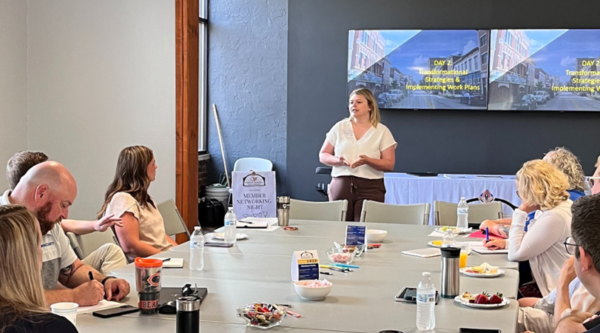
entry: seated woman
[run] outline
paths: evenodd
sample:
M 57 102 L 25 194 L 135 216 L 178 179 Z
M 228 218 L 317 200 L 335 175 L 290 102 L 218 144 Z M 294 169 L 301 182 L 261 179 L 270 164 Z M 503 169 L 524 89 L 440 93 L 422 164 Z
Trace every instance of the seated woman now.
M 149 148 L 142 146 L 131 146 L 122 150 L 119 155 L 115 176 L 105 195 L 105 201 L 102 208 L 98 214 L 99 218 L 105 215 L 112 215 L 122 219 L 122 227 L 114 229 L 121 247 L 130 259 L 137 257 L 147 257 L 161 252 L 177 244 L 165 233 L 164 222 L 162 217 L 148 191 L 151 182 L 155 180 L 157 168 L 153 154 Z
M 558 147 L 548 152 L 544 157 L 543 160 L 554 165 L 567 176 L 569 184 L 568 190 L 570 201 L 575 201 L 585 195 L 586 185 L 585 175 L 582 167 L 577 157 L 567 149 L 563 147 Z M 485 220 L 480 226 L 480 230 L 484 230 L 489 229 L 490 233 L 503 238 L 508 238 L 509 231 L 512 218 L 505 218 L 497 220 Z M 528 216 L 528 221 L 532 221 L 536 212 L 531 212 Z M 525 231 L 527 231 L 528 225 L 526 221 Z
M 562 265 L 570 257 L 564 246 L 564 241 L 570 234 L 571 230 L 570 226 L 572 215 L 570 210 L 572 203 L 567 192 L 568 184 L 567 177 L 553 165 L 541 160 L 534 160 L 525 163 L 516 175 L 518 194 L 523 201 L 519 208 L 514 212 L 508 241 L 500 239 L 484 241 L 484 245 L 489 249 L 503 249 L 508 248 L 508 259 L 512 261 L 529 261 L 533 277 L 542 295 L 547 295 L 556 287 Z M 530 222 L 528 233 L 524 230 L 528 213 L 536 211 L 535 219 Z
M 0 207 L 0 259 L 0 312 L 0 332 L 7 333 L 19 333 L 23 332 L 46 333 L 60 332 L 77 333 L 76 329 L 70 321 L 65 318 L 49 313 L 46 304 L 42 285 L 41 272 L 42 263 L 41 234 L 38 223 L 34 215 L 23 206 L 9 205 Z

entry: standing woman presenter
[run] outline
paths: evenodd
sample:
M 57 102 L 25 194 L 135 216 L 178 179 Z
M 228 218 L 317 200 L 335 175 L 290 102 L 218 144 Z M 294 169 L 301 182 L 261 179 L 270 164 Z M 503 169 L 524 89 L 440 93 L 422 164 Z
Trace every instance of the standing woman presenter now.
M 320 162 L 327 165 L 332 166 L 332 180 L 330 184 L 328 193 L 330 201 L 348 199 L 347 221 L 359 221 L 364 199 L 383 202 L 385 197 L 384 172 L 393 170 L 395 163 L 395 149 L 397 144 L 388 128 L 380 122 L 380 115 L 376 100 L 370 90 L 362 87 L 353 91 L 350 96 L 349 105 L 350 117 L 342 120 L 335 124 L 327 134 L 319 155 Z

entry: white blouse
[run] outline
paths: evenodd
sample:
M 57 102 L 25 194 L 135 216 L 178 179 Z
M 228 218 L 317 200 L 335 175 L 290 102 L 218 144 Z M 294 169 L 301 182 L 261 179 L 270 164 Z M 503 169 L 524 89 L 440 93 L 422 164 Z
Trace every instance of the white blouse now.
M 573 202 L 569 199 L 550 210 L 536 212 L 535 218 L 530 222 L 527 233 L 524 229 L 527 213 L 518 209 L 513 213 L 508 242 L 508 259 L 512 261 L 524 261 L 529 260 L 533 276 L 542 294 L 546 296 L 556 287 L 562 265 L 569 257 L 564 245 L 565 239 L 571 235 L 571 222 L 572 216 L 570 208 Z
M 395 148 L 397 144 L 388 128 L 384 125 L 380 123 L 375 127 L 370 127 L 364 135 L 358 141 L 355 137 L 350 118 L 347 118 L 336 123 L 326 135 L 327 140 L 334 148 L 334 155 L 343 157 L 351 164 L 358 160 L 360 155 L 365 155 L 372 158 L 380 159 L 383 151 L 393 146 Z M 365 164 L 353 169 L 348 166 L 334 166 L 332 169 L 332 177 L 345 176 L 354 176 L 367 179 L 381 179 L 384 175 L 383 171 L 377 170 Z

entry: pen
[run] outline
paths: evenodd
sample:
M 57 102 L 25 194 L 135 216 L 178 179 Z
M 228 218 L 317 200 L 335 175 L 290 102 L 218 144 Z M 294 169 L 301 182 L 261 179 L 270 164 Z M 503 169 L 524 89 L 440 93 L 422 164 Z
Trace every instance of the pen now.
M 162 260 L 164 262 L 166 262 L 171 260 L 171 258 L 167 258 Z
M 90 281 L 93 281 L 94 279 L 92 271 L 89 271 L 88 274 Z
M 333 274 L 329 272 L 321 271 L 320 274 L 329 275 L 333 275 Z
M 359 267 L 360 266 L 352 265 L 342 264 L 338 263 L 334 263 L 333 266 L 335 266 L 343 268 L 354 268 L 358 269 Z
M 320 268 L 329 268 L 333 266 L 330 265 L 319 265 Z
M 345 273 L 349 272 L 349 269 L 345 268 L 337 267 L 329 267 L 330 270 L 332 270 L 340 272 Z
M 489 229 L 490 228 L 486 227 L 486 243 L 489 242 Z

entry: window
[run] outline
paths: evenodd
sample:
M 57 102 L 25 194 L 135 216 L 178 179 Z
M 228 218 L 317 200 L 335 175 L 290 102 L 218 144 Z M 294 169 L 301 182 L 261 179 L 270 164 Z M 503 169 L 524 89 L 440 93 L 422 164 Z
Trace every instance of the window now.
M 483 53 L 481 56 L 482 64 L 484 65 L 488 63 L 488 53 Z
M 506 38 L 506 44 L 510 46 L 511 46 L 512 38 L 512 36 L 511 32 L 507 31 Z
M 485 46 L 487 43 L 487 34 L 485 34 L 480 37 L 480 47 L 483 46 Z
M 478 57 L 476 54 L 474 57 L 474 69 L 477 71 L 479 67 L 478 64 Z
M 207 103 L 207 99 L 208 47 L 208 0 L 200 0 L 199 3 L 199 79 L 198 114 L 199 123 L 198 132 L 198 148 L 199 152 L 207 152 L 207 142 L 208 122 L 207 111 L 208 107 Z
M 472 72 L 472 59 L 468 59 L 468 66 L 469 72 Z

